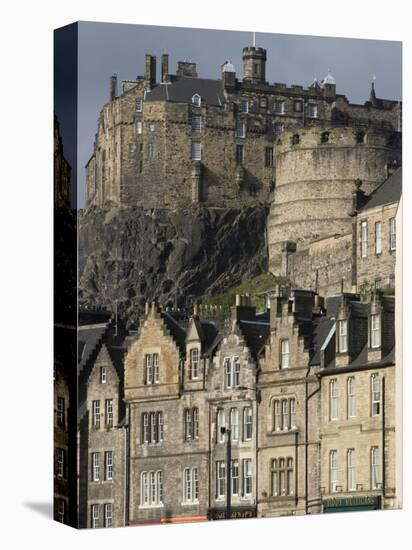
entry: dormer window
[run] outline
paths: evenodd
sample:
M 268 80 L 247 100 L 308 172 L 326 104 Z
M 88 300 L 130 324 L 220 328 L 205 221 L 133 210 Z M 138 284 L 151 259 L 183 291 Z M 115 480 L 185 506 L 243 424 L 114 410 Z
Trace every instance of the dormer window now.
M 107 371 L 105 366 L 102 366 L 100 369 L 100 383 L 102 384 L 106 383 L 107 379 Z
M 159 353 L 154 353 L 152 354 L 145 354 L 145 375 L 144 384 L 149 385 L 159 383 Z
M 199 379 L 198 378 L 199 356 L 199 350 L 197 349 L 192 349 L 190 352 L 190 379 L 193 380 Z
M 198 107 L 202 106 L 201 105 L 201 96 L 198 94 L 194 94 L 192 98 L 192 104 Z
M 348 350 L 348 321 L 346 320 L 342 320 L 338 321 L 338 352 L 341 353 L 346 353 Z
M 381 345 L 381 335 L 380 318 L 380 314 L 372 314 L 371 317 L 371 347 L 374 348 L 379 348 Z
M 289 367 L 289 341 L 287 340 L 283 340 L 281 341 L 280 350 L 280 366 L 283 370 L 284 369 Z

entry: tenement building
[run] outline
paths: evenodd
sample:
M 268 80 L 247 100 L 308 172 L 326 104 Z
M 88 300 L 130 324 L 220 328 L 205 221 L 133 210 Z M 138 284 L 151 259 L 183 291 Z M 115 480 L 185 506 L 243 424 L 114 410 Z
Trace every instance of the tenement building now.
M 169 73 L 168 54 L 162 54 L 160 80 L 157 75 L 156 58 L 146 54 L 144 75 L 123 82 L 122 92 L 118 95 L 116 74 L 111 78 L 109 101 L 103 107 L 99 116 L 93 153 L 86 166 L 86 204 L 101 206 L 109 203 L 171 209 L 192 203 L 228 207 L 271 201 L 279 202 L 282 218 L 297 215 L 300 222 L 313 217 L 306 230 L 299 225 L 298 241 L 324 237 L 336 223 L 335 233 L 351 225 L 343 221 L 345 205 L 351 198 L 353 179 L 363 179 L 368 193 L 385 180 L 386 165 L 399 157 L 399 139 L 401 108 L 399 102 L 376 98 L 373 84 L 369 100 L 362 105 L 351 104 L 344 95 L 337 93 L 335 79 L 329 73 L 320 83 L 315 80 L 309 87 L 268 82 L 266 78 L 266 49 L 246 46 L 243 50 L 243 78 L 238 78 L 234 65 L 229 60 L 222 64 L 220 79 L 200 78 L 194 62 L 177 62 L 176 74 Z M 275 207 L 270 231 L 274 254 L 278 254 L 277 243 L 290 238 L 279 236 L 276 228 L 278 211 Z M 299 203 L 294 204 L 291 198 L 301 186 L 304 190 Z M 342 175 L 341 166 L 347 157 L 349 168 Z M 324 202 L 316 202 L 316 198 L 324 194 Z

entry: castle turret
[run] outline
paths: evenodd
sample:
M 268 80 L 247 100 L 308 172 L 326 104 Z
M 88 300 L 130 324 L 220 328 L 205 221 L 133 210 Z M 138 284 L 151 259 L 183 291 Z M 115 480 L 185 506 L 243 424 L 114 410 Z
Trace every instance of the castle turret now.
M 150 90 L 153 88 L 156 82 L 156 57 L 149 54 L 146 54 L 145 59 L 145 79 L 147 83 L 147 89 Z
M 243 53 L 242 57 L 243 61 L 243 79 L 245 82 L 249 82 L 257 84 L 262 83 L 266 83 L 266 65 L 267 53 L 265 49 L 252 46 L 254 47 L 247 47 L 243 48 Z
M 322 81 L 321 84 L 320 88 L 322 89 L 324 97 L 326 100 L 330 100 L 332 101 L 336 99 L 336 83 L 334 77 L 328 71 L 328 73 Z
M 231 62 L 230 59 L 223 64 L 221 68 L 222 70 L 222 80 L 224 88 L 227 89 L 234 88 L 236 84 L 236 71 L 234 66 Z

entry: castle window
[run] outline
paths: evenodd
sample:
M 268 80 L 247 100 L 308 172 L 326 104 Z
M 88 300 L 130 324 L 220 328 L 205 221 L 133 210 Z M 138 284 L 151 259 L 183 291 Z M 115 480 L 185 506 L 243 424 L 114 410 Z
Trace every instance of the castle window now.
M 287 340 L 281 340 L 280 347 L 280 366 L 282 369 L 290 367 L 289 366 L 289 341 Z
M 230 411 L 230 423 L 231 435 L 232 441 L 238 441 L 239 439 L 239 412 L 237 408 L 232 408 Z
M 156 147 L 154 143 L 149 143 L 148 146 L 148 159 L 151 160 L 155 160 L 156 158 Z
M 104 524 L 106 528 L 108 528 L 112 527 L 112 511 L 113 507 L 111 503 L 107 503 L 105 504 L 104 505 Z
M 152 354 L 145 354 L 145 373 L 144 384 L 147 385 L 159 383 L 159 353 L 154 353 Z
M 341 353 L 346 353 L 348 350 L 348 324 L 347 320 L 342 320 L 338 321 L 338 352 Z
M 360 131 L 358 132 L 357 132 L 355 137 L 357 145 L 358 144 L 363 144 L 365 141 L 365 133 L 364 131 Z
M 371 317 L 371 347 L 374 348 L 379 348 L 381 345 L 381 334 L 380 319 L 380 315 L 378 314 L 372 314 Z
M 392 217 L 389 221 L 389 249 L 392 251 L 396 250 L 396 219 Z
M 328 143 L 329 141 L 330 133 L 328 132 L 323 132 L 321 135 L 321 143 Z
M 271 147 L 266 147 L 265 150 L 265 166 L 268 167 L 273 167 L 273 148 Z
M 113 480 L 113 451 L 106 451 L 105 454 L 105 479 L 108 480 Z
M 248 406 L 243 409 L 243 439 L 244 441 L 253 439 L 252 438 L 252 422 L 253 416 L 252 411 L 252 407 Z
M 106 426 L 113 426 L 113 399 L 106 399 L 105 402 L 105 422 Z
M 367 221 L 363 221 L 361 224 L 361 257 L 366 259 L 367 255 L 367 239 L 368 235 L 367 228 Z
M 348 491 L 352 491 L 356 489 L 356 481 L 355 458 L 355 450 L 353 449 L 348 449 L 347 454 L 347 483 Z
M 294 111 L 297 112 L 302 112 L 302 101 L 294 101 Z
M 331 379 L 329 386 L 329 416 L 330 420 L 338 420 L 338 409 L 339 405 L 338 401 L 339 397 L 338 390 L 338 383 L 337 379 Z
M 105 366 L 102 366 L 100 369 L 100 383 L 102 384 L 106 383 L 107 379 L 107 371 Z
M 347 414 L 348 418 L 352 418 L 356 416 L 356 388 L 355 377 L 352 376 L 347 379 Z
M 142 112 L 143 102 L 143 100 L 141 99 L 137 99 L 136 102 L 136 112 Z
M 194 440 L 198 438 L 198 431 L 199 427 L 198 416 L 198 408 L 189 408 L 184 410 L 184 437 L 186 441 Z
M 136 133 L 138 134 L 142 134 L 143 132 L 143 125 L 142 121 L 136 121 Z
M 239 120 L 236 123 L 236 137 L 240 138 L 244 138 L 246 134 L 246 126 L 244 122 Z
M 277 137 L 282 133 L 284 129 L 284 125 L 280 123 L 277 122 L 273 124 L 272 129 L 272 133 Z
M 284 114 L 284 102 L 282 101 L 275 101 L 274 104 L 274 110 L 275 114 L 279 114 L 280 115 Z
M 150 122 L 149 125 L 149 130 L 150 132 L 154 132 L 155 130 L 155 124 L 154 122 Z
M 235 157 L 236 165 L 242 165 L 244 161 L 244 146 L 241 144 L 236 144 L 236 150 Z
M 371 450 L 371 489 L 374 490 L 381 488 L 382 481 L 381 462 L 381 458 L 379 450 L 379 447 L 372 447 Z
M 316 104 L 308 103 L 306 106 L 306 116 L 309 118 L 317 118 L 317 106 Z
M 251 496 L 252 494 L 252 460 L 250 459 L 243 459 L 243 494 L 245 496 Z
M 199 107 L 201 106 L 201 96 L 198 94 L 194 94 L 192 98 L 192 104 Z
M 57 422 L 59 425 L 64 426 L 65 424 L 65 402 L 64 398 L 60 397 L 57 397 L 57 408 L 56 412 Z
M 329 469 L 330 487 L 330 491 L 332 492 L 336 492 L 338 488 L 338 473 L 337 456 L 337 452 L 336 450 L 332 450 L 331 452 L 330 450 L 329 461 Z
M 240 109 L 239 109 L 241 113 L 248 113 L 249 111 L 249 104 L 247 100 L 242 100 L 240 103 Z
M 190 380 L 194 380 L 198 378 L 199 355 L 199 350 L 197 348 L 195 349 L 190 350 Z
M 91 507 L 91 527 L 94 528 L 98 528 L 99 526 L 99 505 L 97 504 L 92 504 Z
M 380 379 L 379 375 L 375 373 L 371 377 L 371 416 L 379 416 L 381 407 L 381 398 Z
M 202 117 L 199 115 L 192 115 L 191 120 L 191 128 L 192 132 L 201 132 L 202 128 Z
M 191 146 L 191 159 L 194 160 L 201 160 L 201 155 L 202 151 L 201 146 L 201 142 L 192 141 Z
M 291 143 L 292 145 L 296 145 L 300 143 L 300 136 L 298 134 L 294 134 L 291 139 Z
M 96 430 L 100 428 L 100 401 L 95 399 L 92 403 L 92 422 L 93 426 Z
M 296 402 L 294 397 L 289 399 L 275 400 L 274 403 L 274 431 L 283 431 L 297 428 L 295 424 L 296 408 Z
M 381 254 L 382 250 L 382 223 L 380 222 L 376 222 L 375 225 L 375 254 Z
M 198 500 L 199 485 L 198 484 L 198 468 L 185 468 L 184 473 L 184 502 L 197 502 Z
M 128 149 L 129 153 L 134 153 L 136 150 L 136 143 L 129 143 L 128 145 Z

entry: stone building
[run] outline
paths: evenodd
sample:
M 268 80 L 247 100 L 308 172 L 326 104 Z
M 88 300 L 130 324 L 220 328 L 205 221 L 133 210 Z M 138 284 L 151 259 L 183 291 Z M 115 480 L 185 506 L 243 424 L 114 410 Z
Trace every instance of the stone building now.
M 201 202 L 208 206 L 234 207 L 272 200 L 272 192 L 282 178 L 282 167 L 278 176 L 275 169 L 279 136 L 283 159 L 285 144 L 300 138 L 300 130 L 307 129 L 301 137 L 314 152 L 304 152 L 302 146 L 296 148 L 292 161 L 298 181 L 305 172 L 305 161 L 318 151 L 323 158 L 323 173 L 316 176 L 316 181 L 329 178 L 328 168 L 336 171 L 349 148 L 355 161 L 362 148 L 354 146 L 360 139 L 371 157 L 375 144 L 379 165 L 368 184 L 368 188 L 382 182 L 381 166 L 392 157 L 392 150 L 385 150 L 384 142 L 400 130 L 400 103 L 377 98 L 373 86 L 369 100 L 363 105 L 350 104 L 345 96 L 337 93 L 335 80 L 329 73 L 319 84 L 316 80 L 308 87 L 266 82 L 266 49 L 246 46 L 243 50 L 243 78 L 239 79 L 233 64 L 229 60 L 222 65 L 220 79 L 199 78 L 194 62 L 178 62 L 176 74 L 169 74 L 167 53 L 162 56 L 160 78 L 158 82 L 155 56 L 146 55 L 144 75 L 132 81 L 124 81 L 122 92 L 118 95 L 116 74 L 111 79 L 109 100 L 100 113 L 93 153 L 86 166 L 86 204 L 100 206 L 113 202 L 117 204 L 169 209 Z M 346 182 L 336 198 L 341 208 L 352 193 L 345 193 L 349 186 Z M 320 232 L 312 222 L 310 233 L 323 235 L 327 224 L 320 224 Z M 298 219 L 302 220 L 313 205 L 313 201 L 305 203 L 305 212 Z M 322 127 L 317 135 L 310 132 L 312 126 Z M 367 171 L 367 157 L 360 160 Z M 282 137 L 285 130 L 291 130 L 292 134 Z M 285 195 L 286 187 L 278 193 Z M 320 192 L 320 187 L 309 192 Z M 356 171 L 355 179 L 361 177 Z M 338 220 L 339 229 L 343 222 Z
M 70 490 L 69 483 L 74 480 L 69 478 L 69 446 L 68 412 L 70 399 L 69 386 L 66 371 L 59 362 L 56 362 L 54 370 L 54 519 L 62 523 L 68 523 L 69 513 Z
M 301 288 L 310 288 L 324 296 L 333 295 L 340 291 L 351 292 L 362 292 L 371 288 L 379 288 L 394 289 L 394 278 L 396 259 L 396 232 L 400 222 L 398 218 L 398 207 L 402 192 L 402 170 L 396 161 L 389 166 L 381 165 L 383 174 L 387 168 L 389 174 L 377 188 L 367 193 L 363 180 L 357 179 L 347 183 L 352 185 L 352 197 L 350 201 L 343 199 L 345 210 L 340 210 L 336 201 L 336 215 L 343 211 L 340 231 L 330 204 L 325 212 L 323 223 L 327 226 L 324 237 L 317 239 L 308 235 L 304 243 L 296 244 L 299 237 L 299 223 L 290 223 L 284 217 L 284 224 L 280 222 L 283 213 L 274 221 L 273 212 L 278 206 L 272 206 L 272 220 L 268 221 L 270 259 L 275 262 L 271 268 L 273 272 L 287 276 L 292 283 Z M 271 226 L 274 234 L 282 235 L 288 225 L 294 240 L 270 243 Z M 310 224 L 302 223 L 300 227 L 304 232 L 308 230 Z M 375 170 L 379 163 L 376 159 L 370 161 Z M 275 247 L 280 253 L 274 254 Z M 300 198 L 291 203 L 300 202 Z M 294 232 L 291 227 L 297 227 Z
M 127 481 L 126 470 L 127 466 L 128 432 L 125 422 L 123 361 L 125 336 L 124 331 L 117 321 L 107 313 L 81 312 L 78 334 L 79 353 L 78 378 L 78 445 L 79 497 L 78 524 L 80 528 L 114 527 L 126 525 Z
M 291 515 L 320 512 L 319 480 L 320 476 L 319 447 L 319 428 L 320 396 L 318 376 L 319 366 L 312 363 L 319 341 L 319 330 L 323 322 L 319 296 L 310 291 L 304 291 L 279 288 L 270 295 L 270 340 L 266 345 L 265 356 L 261 363 L 258 385 L 260 396 L 259 408 L 258 481 L 258 516 Z
M 396 456 L 397 429 L 395 422 L 397 403 L 395 381 L 395 371 L 394 296 L 381 296 L 378 292 L 373 294 L 369 302 L 361 302 L 356 295 L 343 295 L 327 299 L 327 314 L 334 326 L 322 348 L 320 377 L 321 383 L 321 413 L 319 419 L 321 450 L 320 486 L 323 512 L 354 511 L 359 510 L 393 508 L 399 506 L 395 481 L 399 461 Z

